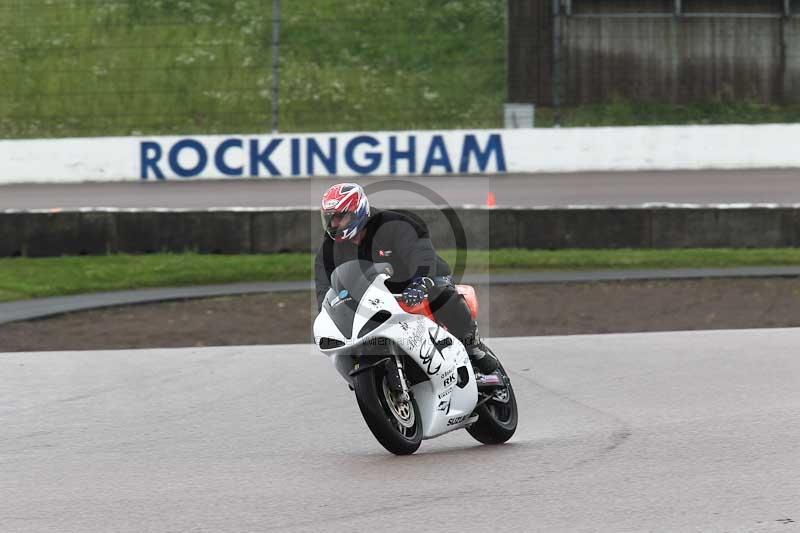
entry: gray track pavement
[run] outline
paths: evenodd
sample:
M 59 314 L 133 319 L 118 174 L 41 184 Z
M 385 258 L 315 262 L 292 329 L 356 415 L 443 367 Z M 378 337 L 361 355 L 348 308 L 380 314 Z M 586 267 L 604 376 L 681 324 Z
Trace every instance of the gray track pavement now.
M 74 296 L 55 297 L 0 303 L 0 324 L 49 317 L 66 313 L 99 308 L 230 295 L 311 290 L 314 286 L 312 281 L 295 281 L 291 282 L 260 282 L 184 287 L 174 287 L 94 293 Z M 800 267 L 750 267 L 714 269 L 627 270 L 578 271 L 570 272 L 522 272 L 516 273 L 466 276 L 461 282 L 474 285 L 487 284 L 499 285 L 506 284 L 585 282 L 635 280 L 733 278 L 800 277 Z
M 648 203 L 681 203 L 698 204 L 763 203 L 800 204 L 800 170 L 727 170 L 723 171 L 698 171 L 591 173 L 518 175 L 488 177 L 437 177 L 395 178 L 432 188 L 453 206 L 485 204 L 489 189 L 494 192 L 499 206 L 641 205 Z M 145 208 L 273 207 L 292 206 L 316 206 L 322 193 L 327 187 L 345 178 L 333 179 L 264 179 L 209 181 L 190 181 L 95 183 L 58 185 L 30 184 L 0 186 L 0 209 L 34 209 L 97 207 Z M 411 207 L 428 205 L 427 200 L 412 192 L 394 190 L 386 193 L 375 193 L 373 204 Z M 363 184 L 375 183 L 379 178 L 354 179 Z
M 481 446 L 462 431 L 424 442 L 416 455 L 399 459 L 383 451 L 364 425 L 353 397 L 329 363 L 310 345 L 0 355 L 0 531 L 382 531 L 408 528 L 421 531 L 793 531 L 800 520 L 800 387 L 799 329 L 499 339 L 490 341 L 511 373 L 520 408 L 519 430 L 507 445 Z

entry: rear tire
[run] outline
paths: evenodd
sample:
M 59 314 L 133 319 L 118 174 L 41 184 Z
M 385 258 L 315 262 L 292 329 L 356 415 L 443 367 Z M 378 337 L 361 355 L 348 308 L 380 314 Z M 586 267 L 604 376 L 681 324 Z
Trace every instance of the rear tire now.
M 478 421 L 466 429 L 470 435 L 481 443 L 488 444 L 500 444 L 509 440 L 516 431 L 518 419 L 517 405 L 512 385 L 508 380 L 508 385 L 503 389 L 497 389 L 498 392 L 494 392 L 494 397 L 476 409 L 475 413 L 479 415 Z M 507 381 L 507 374 L 500 363 L 498 371 Z M 507 391 L 504 393 L 498 391 Z
M 387 385 L 384 364 L 358 374 L 354 378 L 354 386 L 356 398 L 363 417 L 373 435 L 384 448 L 397 455 L 406 455 L 414 453 L 419 447 L 422 439 L 423 430 L 419 409 L 413 397 L 407 402 L 397 402 Z

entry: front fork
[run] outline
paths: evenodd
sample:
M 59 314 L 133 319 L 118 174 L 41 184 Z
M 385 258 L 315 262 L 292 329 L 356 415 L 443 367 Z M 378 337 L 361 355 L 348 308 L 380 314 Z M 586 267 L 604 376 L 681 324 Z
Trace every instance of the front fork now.
M 349 376 L 353 377 L 358 374 L 364 372 L 382 364 L 386 365 L 386 377 L 392 390 L 398 393 L 398 400 L 404 402 L 410 401 L 410 395 L 407 381 L 405 375 L 403 363 L 403 354 L 392 353 L 390 357 L 386 357 L 378 361 L 368 365 L 362 365 L 356 362 L 354 369 L 349 372 Z
M 387 378 L 391 389 L 395 395 L 396 400 L 400 402 L 409 402 L 411 398 L 407 380 L 405 374 L 405 370 L 403 361 L 404 357 L 404 353 L 395 345 L 391 345 L 388 356 L 385 360 Z
M 410 400 L 410 396 L 407 381 L 404 374 L 404 369 L 401 355 L 395 354 L 394 356 L 401 388 L 401 393 L 400 400 L 404 402 L 408 402 Z

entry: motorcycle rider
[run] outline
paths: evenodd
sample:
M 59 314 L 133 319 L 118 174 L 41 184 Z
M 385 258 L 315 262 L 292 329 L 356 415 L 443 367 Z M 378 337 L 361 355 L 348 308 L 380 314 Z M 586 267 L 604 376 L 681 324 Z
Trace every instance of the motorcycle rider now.
M 392 293 L 402 293 L 403 300 L 409 305 L 419 304 L 427 295 L 435 318 L 463 343 L 473 364 L 481 373 L 488 374 L 497 369 L 499 363 L 483 346 L 466 301 L 457 291 L 452 279 L 450 267 L 434 250 L 428 230 L 423 221 L 410 213 L 386 210 L 371 210 L 366 194 L 360 185 L 353 183 L 340 183 L 329 188 L 322 197 L 321 208 L 322 223 L 325 234 L 315 260 L 315 277 L 318 308 L 321 308 L 326 293 L 330 287 L 331 274 L 337 266 L 349 260 L 358 259 L 375 263 L 391 263 L 395 273 L 385 284 Z

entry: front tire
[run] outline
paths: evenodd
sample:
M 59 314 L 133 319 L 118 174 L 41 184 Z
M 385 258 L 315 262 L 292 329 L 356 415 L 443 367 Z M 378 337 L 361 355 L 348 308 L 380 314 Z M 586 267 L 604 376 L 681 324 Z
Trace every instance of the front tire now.
M 390 390 L 385 373 L 385 365 L 380 365 L 371 369 L 358 374 L 354 378 L 354 386 L 356 398 L 363 417 L 373 435 L 384 448 L 397 455 L 408 455 L 413 453 L 419 448 L 422 438 L 422 423 L 418 406 L 412 397 L 406 402 L 398 401 L 397 395 Z
M 492 392 L 493 397 L 474 411 L 480 416 L 477 421 L 467 429 L 470 435 L 481 443 L 488 444 L 500 444 L 509 440 L 516 431 L 518 419 L 517 405 L 513 388 L 501 363 L 497 372 L 506 380 L 507 386 L 503 388 L 499 388 Z

